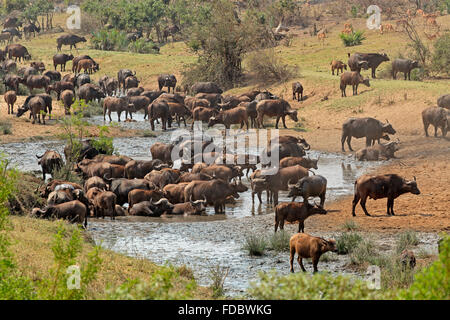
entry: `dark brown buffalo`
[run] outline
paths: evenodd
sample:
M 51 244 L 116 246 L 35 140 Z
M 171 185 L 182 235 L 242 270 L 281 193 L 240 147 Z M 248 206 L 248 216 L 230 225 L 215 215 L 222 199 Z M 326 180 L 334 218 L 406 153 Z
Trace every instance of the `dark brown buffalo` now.
M 88 227 L 87 226 L 87 219 L 88 209 L 85 204 L 77 200 L 72 201 L 59 204 L 53 206 L 49 206 L 43 210 L 33 209 L 33 213 L 45 218 L 52 217 L 59 219 L 63 218 L 64 219 L 69 219 L 69 221 L 78 221 L 78 223 L 83 224 L 84 228 Z
M 115 209 L 117 198 L 117 197 L 113 192 L 107 191 L 103 191 L 94 197 L 93 201 L 93 205 L 94 213 L 95 217 L 100 217 L 104 218 L 106 216 L 110 216 L 111 220 L 115 220 Z
M 55 54 L 53 57 L 53 62 L 55 70 L 57 69 L 57 65 L 60 65 L 61 72 L 66 70 L 65 69 L 65 68 L 67 61 L 70 61 L 74 59 L 74 57 L 71 53 L 70 55 L 64 54 Z
M 152 102 L 158 98 L 158 97 L 164 93 L 164 91 L 151 91 L 147 90 L 143 92 L 142 91 L 141 95 L 144 96 L 148 97 L 150 100 Z
M 153 170 L 160 170 L 167 166 L 162 161 L 158 159 L 148 161 L 142 160 L 132 160 L 126 163 L 125 168 L 125 177 L 129 179 L 143 179 L 147 174 Z
M 19 85 L 22 81 L 22 79 L 21 77 L 17 75 L 7 74 L 3 80 L 3 83 L 8 90 L 8 88 L 15 91 L 16 92 L 18 92 Z
M 164 196 L 172 203 L 181 203 L 185 202 L 184 195 L 184 191 L 185 187 L 191 182 L 180 182 L 176 184 L 170 184 L 166 185 L 163 189 Z
M 61 80 L 61 76 L 60 72 L 59 72 L 55 70 L 48 70 L 42 75 L 49 77 L 51 81 L 59 81 Z
M 201 215 L 205 214 L 206 208 L 205 201 L 203 200 L 195 200 L 197 201 L 192 201 L 181 203 L 175 204 L 172 210 L 171 214 L 176 215 L 182 215 L 186 216 L 193 215 Z
M 125 89 L 125 79 L 129 76 L 135 76 L 136 74 L 135 70 L 134 72 L 129 69 L 122 69 L 118 71 L 118 75 L 119 91 L 121 87 Z
M 151 156 L 152 154 L 152 159 L 158 159 L 165 163 L 168 163 L 170 166 L 173 163 L 171 154 L 174 147 L 174 145 L 172 144 L 168 144 L 157 142 L 151 146 L 150 150 Z
M 47 88 L 49 84 L 50 86 L 50 78 L 47 77 L 42 75 L 31 75 L 26 78 L 25 84 L 27 87 L 31 95 L 33 89 L 36 88 L 44 88 L 47 92 Z
M 158 202 L 148 201 L 144 201 L 134 205 L 129 211 L 130 215 L 143 216 L 158 217 L 165 213 L 170 214 L 174 206 L 165 198 L 161 198 Z
M 87 84 L 84 84 L 79 88 L 78 93 L 79 98 L 85 100 L 86 104 L 87 103 L 93 100 L 99 100 L 106 97 L 105 96 L 105 95 L 99 86 L 89 83 L 85 83 Z
M 371 215 L 367 212 L 366 205 L 367 197 L 373 199 L 388 198 L 387 203 L 387 215 L 394 215 L 394 200 L 401 195 L 405 193 L 411 193 L 416 195 L 420 194 L 415 177 L 414 180 L 408 181 L 396 174 L 386 174 L 384 175 L 364 175 L 358 178 L 355 182 L 355 193 L 352 205 L 352 215 L 355 216 L 355 208 L 359 201 L 364 212 L 367 216 Z
M 404 79 L 407 80 L 411 80 L 410 78 L 410 74 L 412 70 L 419 67 L 418 61 L 414 60 L 415 61 L 408 59 L 395 59 L 392 63 L 392 73 L 393 79 L 396 79 L 396 76 L 398 72 L 403 72 L 404 74 Z
M 86 42 L 86 40 L 84 37 L 80 37 L 76 35 L 70 34 L 66 35 L 63 35 L 59 37 L 56 39 L 57 43 L 57 51 L 61 51 L 62 45 L 68 45 L 70 46 L 70 50 L 72 50 L 72 45 L 75 49 L 76 48 L 76 44 L 82 42 Z
M 317 175 L 312 175 L 314 176 L 305 177 L 299 180 L 297 184 L 291 187 L 289 192 L 288 197 L 293 197 L 291 201 L 295 201 L 296 197 L 299 196 L 303 197 L 303 202 L 308 202 L 309 197 L 320 197 L 320 207 L 324 208 L 325 196 L 326 198 L 327 180 L 323 176 Z
M 349 52 L 348 54 L 349 58 L 348 63 L 351 71 L 356 71 L 360 73 L 362 67 L 366 69 L 371 68 L 372 72 L 372 78 L 376 78 L 375 73 L 376 69 L 382 62 L 386 61 L 390 61 L 386 53 L 381 54 L 375 53 L 354 53 L 351 57 Z M 367 61 L 367 64 L 363 63 Z
M 191 127 L 192 130 L 194 127 L 194 123 L 197 121 L 208 122 L 211 117 L 213 117 L 219 113 L 219 111 L 214 109 L 202 107 L 196 107 L 192 112 L 193 117 L 193 121 Z
M 193 97 L 192 97 L 189 96 L 184 99 L 184 103 L 188 109 L 193 110 L 197 107 L 199 107 L 210 108 L 211 106 L 208 100 L 204 99 L 200 99 Z
M 108 116 L 111 123 L 112 119 L 111 116 L 111 112 L 116 112 L 118 117 L 118 122 L 122 121 L 121 120 L 120 117 L 123 111 L 124 112 L 125 112 L 127 118 L 128 113 L 129 109 L 133 107 L 129 102 L 129 97 L 123 96 L 125 97 L 114 97 L 108 96 L 110 97 L 106 97 L 103 101 L 103 111 L 104 121 L 106 121 L 106 114 L 108 111 Z
M 134 205 L 143 201 L 150 201 L 150 199 L 155 202 L 159 200 L 164 197 L 164 193 L 160 190 L 149 190 L 135 189 L 131 191 L 130 191 L 128 195 L 128 200 L 129 208 L 131 209 Z
M 149 181 L 154 185 L 160 188 L 161 190 L 165 186 L 169 184 L 171 184 L 178 183 L 180 178 L 181 173 L 178 169 L 164 168 L 160 170 L 153 170 L 147 174 L 144 178 L 145 179 Z
M 19 61 L 19 63 L 22 59 L 23 61 L 27 60 L 31 60 L 31 56 L 28 52 L 27 48 L 20 44 L 11 44 L 7 46 L 6 46 L 5 50 L 6 50 L 8 54 L 8 57 L 10 60 L 13 56 L 15 59 L 16 62 L 18 57 Z
M 72 82 L 61 81 L 57 81 L 52 84 L 48 85 L 46 90 L 47 94 L 49 94 L 53 91 L 55 91 L 57 94 L 57 99 L 59 102 L 60 98 L 61 92 L 65 90 L 72 90 L 70 91 L 74 92 L 74 86 Z
M 85 59 L 89 59 L 93 61 L 95 66 L 94 69 L 96 71 L 100 70 L 99 69 L 99 67 L 98 63 L 96 63 L 94 59 L 87 55 L 83 55 L 75 57 L 74 56 L 72 63 L 72 72 L 75 74 L 78 66 L 78 62 L 81 60 Z
M 430 107 L 422 111 L 422 117 L 424 128 L 425 134 L 428 138 L 428 128 L 430 124 L 434 126 L 434 136 L 437 137 L 437 129 L 440 128 L 442 133 L 442 136 L 445 137 L 449 128 L 449 124 L 447 120 L 448 113 L 446 109 L 439 107 Z
M 230 184 L 224 180 L 218 179 L 208 181 L 192 181 L 185 187 L 184 192 L 184 198 L 191 201 L 202 200 L 206 200 L 206 205 L 213 205 L 216 213 L 225 213 L 225 202 L 228 197 L 232 196 L 235 198 L 239 198 L 238 189 L 238 185 L 234 184 Z
M 100 190 L 104 191 L 108 190 L 108 184 L 100 177 L 94 176 L 87 179 L 84 184 L 84 192 L 87 193 L 89 189 L 93 188 L 97 188 Z
M 339 70 L 342 74 L 344 71 L 342 70 L 347 70 L 347 65 L 341 61 L 336 60 L 332 60 L 331 64 L 330 62 L 331 67 L 332 75 L 334 75 L 334 71 L 337 70 L 337 75 L 339 75 Z
M 388 160 L 395 157 L 395 152 L 399 150 L 398 143 L 398 142 L 394 141 L 384 144 L 379 144 L 358 150 L 355 154 L 355 158 L 359 161 L 364 161 L 362 160 L 371 161 L 377 161 L 381 158 L 386 158 L 384 159 Z
M 154 131 L 155 129 L 154 121 L 160 118 L 162 123 L 162 130 L 166 130 L 167 126 L 171 128 L 172 119 L 170 115 L 169 104 L 165 101 L 154 101 L 148 106 L 149 121 L 151 125 L 151 130 Z
M 303 272 L 307 272 L 303 265 L 302 259 L 312 258 L 314 273 L 318 272 L 317 266 L 321 255 L 329 251 L 337 252 L 336 241 L 332 239 L 326 240 L 322 238 L 316 237 L 303 233 L 298 233 L 293 235 L 290 239 L 290 271 L 294 272 L 293 262 L 296 252 L 298 256 L 298 262 Z
M 128 97 L 137 96 L 141 96 L 141 94 L 146 90 L 142 87 L 134 87 L 136 88 L 132 88 L 128 89 L 127 94 Z
M 59 153 L 55 151 L 48 150 L 41 156 L 35 155 L 39 159 L 38 164 L 41 166 L 43 174 L 43 179 L 45 182 L 45 177 L 46 173 L 53 174 L 54 170 L 59 170 L 64 164 L 62 157 Z
M 46 111 L 46 106 L 45 102 L 43 98 L 39 96 L 35 96 L 29 100 L 27 105 L 22 107 L 18 109 L 18 112 L 16 116 L 19 117 L 23 115 L 26 111 L 30 110 L 30 112 L 33 118 L 32 124 L 35 124 L 37 118 L 39 123 L 41 123 L 40 114 L 41 116 L 41 111 L 44 112 Z M 44 126 L 45 124 L 45 114 L 46 113 L 42 114 L 42 119 Z
M 276 233 L 279 225 L 281 230 L 283 230 L 285 221 L 289 223 L 299 222 L 299 227 L 298 232 L 304 232 L 304 221 L 310 216 L 316 214 L 325 214 L 328 212 L 321 207 L 317 205 L 312 205 L 307 202 L 302 203 L 294 202 L 285 202 L 277 205 L 275 209 L 275 231 Z
M 297 101 L 302 101 L 303 99 L 303 87 L 300 82 L 294 82 L 293 84 L 292 82 L 292 87 L 293 99 L 294 101 L 297 97 Z
M 202 93 L 219 93 L 219 94 L 223 93 L 223 91 L 216 83 L 212 82 L 197 82 L 191 87 L 191 91 L 193 94 Z
M 182 119 L 184 123 L 185 128 L 186 126 L 186 119 L 192 117 L 192 113 L 184 104 L 168 102 L 169 109 L 171 118 L 172 117 L 176 117 L 175 118 L 179 128 L 180 127 L 181 121 Z
M 248 117 L 247 112 L 245 107 L 237 107 L 232 109 L 224 111 L 220 111 L 217 115 L 210 118 L 208 123 L 208 127 L 214 126 L 216 124 L 224 124 L 226 129 L 230 129 L 232 124 L 241 124 L 241 129 L 246 125 L 247 131 L 249 128 Z
M 209 107 L 213 108 L 217 108 L 222 99 L 222 95 L 217 93 L 199 93 L 195 95 L 195 98 L 200 99 L 204 99 L 208 101 L 210 105 Z
M 368 117 L 366 118 L 350 118 L 345 121 L 342 127 L 342 135 L 341 139 L 342 151 L 345 152 L 344 143 L 346 140 L 350 151 L 354 151 L 351 147 L 351 137 L 360 138 L 366 137 L 366 146 L 369 146 L 375 143 L 376 139 L 380 144 L 380 139 L 386 134 L 395 134 L 396 132 L 392 126 L 389 122 L 385 123 L 382 122 L 373 118 Z
M 280 167 L 282 168 L 296 165 L 300 165 L 305 168 L 310 169 L 318 169 L 318 168 L 317 164 L 319 159 L 313 159 L 301 157 L 286 157 L 280 160 Z
M 92 159 L 93 161 L 102 162 L 107 162 L 111 164 L 119 165 L 124 166 L 129 162 L 133 160 L 133 159 L 127 156 L 121 155 L 112 155 L 102 154 L 98 154 Z
M 437 100 L 437 106 L 443 108 L 448 109 L 449 111 L 450 107 L 450 94 L 443 94 L 445 95 L 441 95 Z
M 74 92 L 71 90 L 65 90 L 61 93 L 60 97 L 63 102 L 64 107 L 66 116 L 67 115 L 70 114 L 70 108 L 71 106 L 74 102 Z
M 4 95 L 4 99 L 7 105 L 8 109 L 8 114 L 14 114 L 13 108 L 15 103 L 17 99 L 17 96 L 15 91 L 7 91 Z
M 170 88 L 172 88 L 172 91 L 175 92 L 175 89 L 177 81 L 176 77 L 172 74 L 162 74 L 158 76 L 158 84 L 160 92 L 164 87 L 167 87 L 168 89 L 169 94 L 170 92 Z
M 305 148 L 301 145 L 301 144 L 289 142 L 291 143 L 271 143 L 270 145 L 270 149 L 267 151 L 265 148 L 263 151 L 263 155 L 267 154 L 268 158 L 269 157 L 273 154 L 271 153 L 277 152 L 279 157 L 277 158 L 282 159 L 286 157 L 302 157 L 306 155 Z
M 39 62 L 35 61 L 30 63 L 30 66 L 34 68 L 35 68 L 41 75 L 44 70 L 45 70 L 45 66 L 44 62 L 40 61 L 42 62 Z
M 155 186 L 151 184 L 148 180 L 142 179 L 131 179 L 122 178 L 118 179 L 112 179 L 110 186 L 110 190 L 116 194 L 117 198 L 117 204 L 122 205 L 128 201 L 128 196 L 129 192 L 135 189 L 154 190 Z M 108 180 L 110 179 L 105 179 Z
M 240 166 L 232 166 L 231 168 L 225 165 L 220 165 L 214 164 L 200 170 L 202 171 L 199 172 L 218 179 L 221 179 L 225 181 L 229 182 L 234 178 L 239 177 L 239 179 L 241 178 L 243 174 Z
M 140 82 L 137 78 L 137 77 L 133 75 L 125 78 L 124 83 L 124 89 L 127 90 L 131 88 L 137 88 Z
M 368 87 L 370 87 L 370 82 L 368 78 L 364 79 L 361 74 L 356 71 L 353 71 L 349 72 L 345 72 L 341 74 L 340 81 L 341 97 L 346 97 L 346 86 L 348 85 L 352 85 L 353 95 L 357 95 L 358 86 L 362 83 Z
M 285 118 L 287 114 L 293 121 L 298 122 L 297 111 L 291 108 L 290 104 L 286 101 L 281 99 L 277 99 L 275 100 L 263 100 L 257 103 L 257 108 L 258 116 L 257 120 L 258 124 L 258 128 L 261 127 L 265 128 L 263 122 L 264 116 L 276 117 L 276 129 L 278 129 L 278 123 L 281 117 L 283 124 L 284 128 L 287 128 L 285 122 Z
M 194 173 L 186 172 L 180 176 L 180 178 L 179 182 L 190 182 L 196 180 L 208 181 L 213 179 L 213 177 L 207 174 L 201 173 Z

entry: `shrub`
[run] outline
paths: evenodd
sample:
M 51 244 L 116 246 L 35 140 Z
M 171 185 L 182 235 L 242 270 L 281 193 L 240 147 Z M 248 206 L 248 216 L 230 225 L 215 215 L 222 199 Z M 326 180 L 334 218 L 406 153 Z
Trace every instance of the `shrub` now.
M 444 35 L 437 39 L 434 45 L 434 50 L 432 58 L 431 66 L 433 71 L 447 75 L 450 75 L 450 54 L 449 56 L 450 48 L 450 32 L 444 33 Z
M 257 79 L 265 83 L 284 82 L 289 80 L 293 78 L 298 75 L 298 71 L 296 67 L 291 66 L 282 62 L 279 56 L 278 57 L 273 49 L 266 50 L 257 51 L 249 55 L 247 62 L 248 64 L 248 71 Z
M 131 52 L 144 54 L 145 53 L 150 53 L 155 54 L 159 53 L 159 48 L 152 42 L 148 42 L 144 39 L 140 38 L 133 42 L 130 42 L 128 46 L 128 50 Z
M 264 236 L 260 236 L 255 234 L 251 234 L 251 235 L 246 236 L 245 241 L 243 248 L 244 250 L 248 251 L 251 256 L 260 256 L 264 254 L 264 250 L 265 250 L 267 246 L 267 242 Z
M 352 46 L 360 45 L 362 42 L 362 41 L 366 39 L 364 36 L 364 32 L 359 30 L 356 30 L 351 32 L 353 33 L 349 34 L 342 33 L 339 35 L 343 42 L 345 47 Z
M 400 254 L 403 250 L 408 249 L 412 246 L 416 246 L 419 242 L 419 240 L 416 232 L 411 230 L 412 231 L 405 231 L 400 234 L 399 235 L 396 242 L 396 252 Z
M 338 254 L 346 254 L 350 253 L 353 249 L 357 247 L 360 241 L 361 242 L 362 241 L 362 237 L 357 233 L 351 232 L 345 232 L 340 235 L 337 239 L 336 244 L 338 252 Z
M 196 284 L 194 280 L 188 280 L 182 277 L 174 267 L 168 266 L 164 266 L 154 272 L 148 281 L 144 282 L 138 279 L 128 280 L 125 283 L 118 287 L 107 291 L 106 299 L 115 300 L 180 300 L 191 299 L 196 288 Z
M 276 232 L 272 234 L 269 240 L 271 250 L 272 249 L 278 251 L 288 251 L 290 246 L 289 244 L 290 240 L 290 236 L 288 232 L 281 230 L 280 232 Z
M 351 250 L 350 256 L 350 260 L 353 265 L 360 266 L 367 264 L 375 264 L 376 259 L 378 255 L 375 249 L 375 246 L 373 242 L 367 239 L 358 242 L 357 246 Z
M 210 272 L 209 277 L 212 282 L 211 286 L 210 287 L 213 291 L 213 296 L 217 298 L 218 297 L 223 296 L 224 292 L 224 290 L 223 286 L 226 278 L 228 274 L 230 268 L 228 267 L 221 267 L 220 265 L 216 265 L 216 266 L 210 268 L 209 270 Z
M 248 291 L 251 296 L 255 299 L 266 300 L 358 300 L 379 299 L 384 298 L 384 293 L 378 290 L 369 289 L 366 282 L 348 277 L 340 275 L 336 277 L 326 273 L 317 273 L 313 275 L 301 272 L 285 276 L 281 276 L 274 272 L 269 273 L 260 273 L 258 283 L 252 282 Z
M 439 259 L 429 266 L 423 269 L 414 276 L 414 281 L 409 288 L 399 291 L 398 295 L 398 299 L 417 300 L 421 299 L 426 300 L 450 300 L 450 282 L 448 281 L 450 269 L 450 236 L 446 234 L 440 245 Z
M 11 131 L 12 126 L 10 122 L 8 121 L 0 121 L 0 133 L 4 135 L 7 135 L 12 134 L 12 129 Z
M 346 220 L 342 226 L 342 229 L 346 231 L 355 231 L 359 229 L 360 228 L 358 224 L 352 220 Z

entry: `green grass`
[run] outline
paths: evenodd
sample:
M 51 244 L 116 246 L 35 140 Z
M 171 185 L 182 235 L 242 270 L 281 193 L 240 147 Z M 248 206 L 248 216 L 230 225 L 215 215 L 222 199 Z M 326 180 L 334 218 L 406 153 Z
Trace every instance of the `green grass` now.
M 344 222 L 344 224 L 340 227 L 345 231 L 355 231 L 361 228 L 359 226 L 357 223 L 352 220 L 349 219 Z
M 250 256 L 261 256 L 263 255 L 265 250 L 268 246 L 267 240 L 266 240 L 265 236 L 256 234 L 250 234 L 245 237 L 245 241 L 243 247 L 244 250 L 248 252 Z
M 357 233 L 353 232 L 344 232 L 338 237 L 337 238 L 336 244 L 338 252 L 338 254 L 347 254 L 352 252 L 359 244 L 363 239 L 361 235 Z
M 0 121 L 0 134 L 7 135 L 12 134 L 12 124 L 8 121 L 2 121 L 4 120 Z
M 277 251 L 289 251 L 289 245 L 290 237 L 289 233 L 283 230 L 274 233 L 270 236 L 269 240 L 270 248 Z
M 396 252 L 399 253 L 406 249 L 410 249 L 410 248 L 418 245 L 419 241 L 418 236 L 416 232 L 411 230 L 410 230 L 402 232 L 398 236 L 396 242 Z

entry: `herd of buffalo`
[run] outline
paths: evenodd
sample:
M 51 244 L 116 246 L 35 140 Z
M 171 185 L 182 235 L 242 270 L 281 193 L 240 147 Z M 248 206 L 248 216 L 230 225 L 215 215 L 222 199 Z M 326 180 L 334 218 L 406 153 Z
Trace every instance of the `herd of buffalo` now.
M 82 177 L 84 184 L 52 179 L 43 185 L 39 193 L 48 200 L 46 207 L 33 209 L 33 216 L 65 218 L 87 226 L 88 217 L 115 217 L 125 215 L 159 217 L 166 215 L 203 215 L 207 206 L 212 206 L 216 214 L 225 213 L 225 207 L 250 189 L 240 180 L 245 174 L 249 179 L 253 203 L 255 194 L 262 204 L 262 193 L 266 191 L 267 203 L 273 203 L 275 214 L 275 232 L 286 223 L 299 222 L 299 232 L 304 231 L 304 221 L 311 215 L 325 213 L 326 178 L 311 171 L 318 168 L 320 159 L 310 159 L 305 153 L 311 148 L 305 139 L 282 134 L 277 141 L 271 140 L 265 153 L 279 152 L 279 161 L 276 174 L 268 174 L 270 168 L 260 166 L 260 155 L 245 155 L 244 164 L 238 161 L 239 155 L 214 152 L 202 152 L 214 142 L 205 136 L 198 142 L 194 137 L 170 143 L 157 142 L 150 147 L 151 160 L 135 160 L 126 156 L 106 155 L 88 140 L 82 141 L 81 152 L 73 154 L 68 146 L 64 150 L 66 161 L 73 164 L 72 170 Z M 116 113 L 119 122 L 124 112 L 126 121 L 133 121 L 133 114 L 141 109 L 155 131 L 155 122 L 160 123 L 163 130 L 172 127 L 173 120 L 186 127 L 186 120 L 191 119 L 191 129 L 202 121 L 210 127 L 220 123 L 229 128 L 233 125 L 249 128 L 264 128 L 264 116 L 276 118 L 275 129 L 281 118 L 284 128 L 286 115 L 297 123 L 298 113 L 288 102 L 267 91 L 255 90 L 238 95 L 223 95 L 223 90 L 214 82 L 198 82 L 180 94 L 176 76 L 162 73 L 157 79 L 159 91 L 150 91 L 140 87 L 136 72 L 128 69 L 119 69 L 117 77 L 103 76 L 96 84 L 89 75 L 100 70 L 99 64 L 89 56 L 58 53 L 53 56 L 53 70 L 46 71 L 43 62 L 33 62 L 28 66 L 17 70 L 16 60 L 32 60 L 28 50 L 20 44 L 10 44 L 0 51 L 1 68 L 7 73 L 2 83 L 9 89 L 4 95 L 9 114 L 13 114 L 19 83 L 26 85 L 31 93 L 17 112 L 18 117 L 29 111 L 33 121 L 45 122 L 45 115 L 51 116 L 54 90 L 57 100 L 62 100 L 66 114 L 70 114 L 72 105 L 77 98 L 89 102 L 95 99 L 102 103 L 104 120 L 108 117 L 112 121 L 111 113 Z M 383 122 L 373 118 L 351 118 L 343 122 L 341 144 L 345 153 L 345 142 L 351 152 L 351 138 L 366 138 L 366 147 L 355 152 L 357 160 L 377 160 L 394 158 L 399 146 L 399 140 L 391 141 L 390 136 L 397 132 L 389 121 Z M 370 216 L 366 208 L 367 197 L 374 199 L 387 198 L 387 215 L 394 215 L 394 200 L 403 193 L 420 194 L 415 178 L 407 180 L 395 174 L 376 175 L 363 175 L 356 180 L 352 216 L 359 201 L 365 215 Z M 372 78 L 380 63 L 390 60 L 386 54 L 357 54 L 349 55 L 348 65 L 352 71 L 346 73 L 347 64 L 333 59 L 331 66 L 332 74 L 341 72 L 340 87 L 344 98 L 346 85 L 351 85 L 355 96 L 360 82 L 370 87 L 369 80 L 360 76 L 361 69 L 372 68 Z M 302 270 L 301 257 L 312 257 L 315 271 L 320 254 L 335 249 L 335 242 L 300 233 L 291 238 L 291 271 L 293 257 L 297 252 Z M 422 114 L 425 134 L 431 124 L 445 136 L 449 125 L 450 94 L 439 97 L 436 107 L 427 108 Z M 47 150 L 39 159 L 44 178 L 64 166 L 63 157 L 57 151 Z M 194 153 L 190 147 L 191 161 L 174 168 L 172 149 L 195 145 L 201 143 L 200 153 Z M 403 72 L 409 79 L 411 70 L 418 66 L 417 62 L 404 59 L 396 59 L 392 64 L 392 73 L 395 80 L 397 72 Z M 66 36 L 57 39 L 58 50 L 64 45 L 73 45 L 86 39 Z M 303 101 L 303 86 L 298 81 L 292 84 L 293 100 Z M 279 191 L 289 192 L 292 202 L 278 203 Z M 57 68 L 64 72 L 68 61 L 72 61 L 72 72 L 62 76 Z M 308 202 L 311 197 L 320 197 L 320 204 Z M 46 93 L 32 94 L 33 89 L 44 89 Z M 302 197 L 303 202 L 295 202 L 296 197 Z

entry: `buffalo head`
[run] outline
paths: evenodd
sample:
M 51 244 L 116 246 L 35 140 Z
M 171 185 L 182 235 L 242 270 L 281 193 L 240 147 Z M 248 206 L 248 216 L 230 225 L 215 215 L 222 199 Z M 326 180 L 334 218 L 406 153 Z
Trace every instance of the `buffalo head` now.
M 396 134 L 396 131 L 389 122 L 390 121 L 386 120 L 387 121 L 386 123 L 382 125 L 383 132 L 387 133 L 388 134 Z

